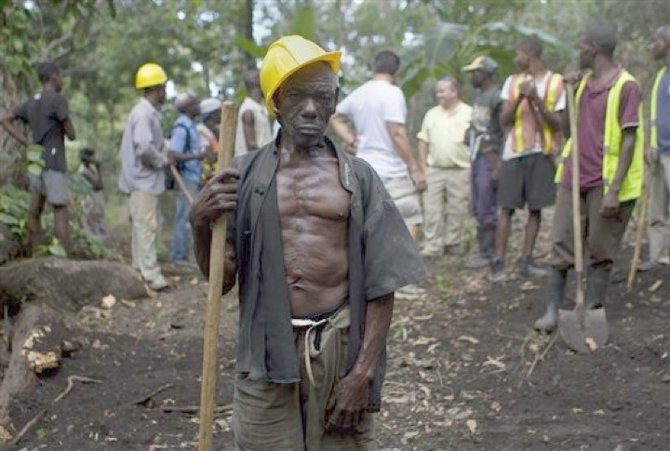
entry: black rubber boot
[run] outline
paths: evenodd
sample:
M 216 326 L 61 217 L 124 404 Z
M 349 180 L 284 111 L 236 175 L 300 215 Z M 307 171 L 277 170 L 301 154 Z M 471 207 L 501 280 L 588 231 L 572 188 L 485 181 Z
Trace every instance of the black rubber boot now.
M 548 333 L 553 331 L 556 327 L 558 318 L 558 308 L 564 297 L 567 277 L 567 270 L 559 270 L 552 268 L 548 270 L 548 293 L 545 301 L 546 311 L 542 317 L 535 321 L 534 325 L 534 329 Z
M 602 308 L 605 301 L 610 279 L 611 267 L 590 267 L 587 274 L 586 282 L 585 307 L 588 309 Z

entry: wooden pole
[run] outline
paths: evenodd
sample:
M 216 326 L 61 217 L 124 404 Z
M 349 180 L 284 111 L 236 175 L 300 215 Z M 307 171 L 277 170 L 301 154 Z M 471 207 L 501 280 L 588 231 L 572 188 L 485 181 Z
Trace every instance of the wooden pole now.
M 576 284 L 576 310 L 580 311 L 583 316 L 584 303 L 583 272 L 583 255 L 581 225 L 580 191 L 579 180 L 579 154 L 577 121 L 574 86 L 566 83 L 568 102 L 570 128 L 570 132 L 572 143 L 571 155 L 572 161 L 572 175 L 571 184 L 573 223 L 574 257 L 574 265 Z
M 218 341 L 220 322 L 221 303 L 224 275 L 224 260 L 226 240 L 227 215 L 223 214 L 213 225 L 210 251 L 209 282 L 204 334 L 203 361 L 200 407 L 198 451 L 209 451 L 213 450 L 212 435 L 218 355 Z M 217 171 L 230 166 L 230 161 L 234 146 L 236 117 L 235 104 L 228 101 L 223 103 L 219 132 L 219 149 L 217 163 Z
M 637 227 L 635 241 L 634 251 L 628 276 L 627 283 L 627 288 L 629 292 L 635 284 L 640 258 L 642 241 L 646 225 L 646 219 L 648 203 L 648 183 L 643 183 L 642 202 L 639 212 L 639 216 L 637 222 Z
M 173 177 L 175 181 L 186 198 L 189 204 L 193 204 L 193 198 L 187 187 L 185 186 L 184 182 L 179 173 L 179 172 L 174 165 L 170 165 L 170 169 Z

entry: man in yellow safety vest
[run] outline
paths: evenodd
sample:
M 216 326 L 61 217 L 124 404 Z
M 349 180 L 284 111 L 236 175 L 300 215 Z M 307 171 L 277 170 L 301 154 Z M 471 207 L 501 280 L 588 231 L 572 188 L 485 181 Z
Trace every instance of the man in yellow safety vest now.
M 593 27 L 582 33 L 579 44 L 579 62 L 584 76 L 573 75 L 565 77 L 566 83 L 577 83 L 576 99 L 577 135 L 579 159 L 579 184 L 581 204 L 581 226 L 588 257 L 585 305 L 590 309 L 602 307 L 604 303 L 614 256 L 618 249 L 636 200 L 641 194 L 644 160 L 640 86 L 634 77 L 613 60 L 613 55 L 617 42 L 615 33 L 606 27 Z M 558 307 L 564 295 L 567 271 L 574 263 L 571 187 L 572 164 L 569 156 L 572 149 L 572 138 L 565 143 L 556 177 L 558 188 L 552 231 L 551 265 L 546 301 L 546 313 L 533 324 L 536 330 L 551 331 L 556 327 Z
M 652 269 L 658 264 L 670 265 L 670 70 L 670 26 L 665 26 L 658 29 L 652 38 L 649 47 L 654 59 L 664 63 L 663 67 L 659 69 L 655 78 L 650 99 L 650 115 L 651 121 L 650 146 L 646 153 L 646 159 L 651 172 L 650 185 L 649 234 L 649 260 L 640 265 L 638 270 L 643 271 Z
M 542 46 L 537 38 L 530 38 L 521 42 L 516 49 L 515 63 L 521 72 L 508 77 L 503 87 L 501 95 L 504 103 L 500 118 L 501 126 L 508 130 L 503 153 L 497 200 L 501 209 L 496 232 L 496 256 L 491 265 L 491 280 L 499 283 L 506 279 L 504 263 L 512 216 L 516 209 L 529 208 L 521 257 L 518 262 L 518 271 L 521 276 L 534 277 L 546 275 L 546 271 L 534 264 L 532 253 L 541 223 L 541 209 L 553 204 L 555 199 L 554 168 L 553 158 L 558 151 L 561 140 L 560 114 L 565 108 L 565 98 L 562 75 L 547 70 L 542 60 Z

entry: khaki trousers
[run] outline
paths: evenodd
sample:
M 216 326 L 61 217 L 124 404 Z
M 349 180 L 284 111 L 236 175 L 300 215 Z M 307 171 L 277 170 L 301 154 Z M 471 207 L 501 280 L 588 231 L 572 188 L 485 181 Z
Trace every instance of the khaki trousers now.
M 650 189 L 649 218 L 648 237 L 649 235 L 649 255 L 651 260 L 657 262 L 660 260 L 667 259 L 670 253 L 670 157 L 660 156 L 658 161 L 654 164 L 651 170 Z
M 373 414 L 367 413 L 354 435 L 342 435 L 326 432 L 324 428 L 326 421 L 326 411 L 333 406 L 332 394 L 337 383 L 346 371 L 347 349 L 350 319 L 348 308 L 343 308 L 328 319 L 321 330 L 294 328 L 294 341 L 301 363 L 302 382 L 298 383 L 282 384 L 250 380 L 244 375 L 236 375 L 233 403 L 233 428 L 235 451 L 376 451 L 377 447 L 375 439 Z M 314 384 L 309 381 L 306 372 L 305 347 L 313 376 Z
M 422 250 L 424 254 L 442 254 L 445 246 L 459 244 L 463 237 L 463 230 L 465 226 L 465 221 L 469 214 L 470 196 L 470 173 L 469 169 L 455 168 L 443 169 L 430 167 L 427 172 L 427 189 L 423 194 L 424 220 L 424 245 Z
M 616 216 L 604 218 L 600 213 L 603 197 L 602 188 L 598 187 L 581 194 L 581 223 L 584 251 L 588 258 L 587 265 L 593 267 L 610 268 L 619 249 L 622 238 L 636 201 L 629 201 L 622 203 Z M 568 269 L 574 265 L 574 247 L 571 190 L 559 185 L 557 193 L 556 205 L 552 227 L 552 249 L 549 263 L 558 270 Z
M 157 259 L 158 215 L 158 196 L 138 191 L 133 191 L 130 196 L 130 213 L 132 221 L 132 243 L 131 247 L 133 267 L 138 268 L 143 278 L 148 282 L 152 282 L 163 278 Z

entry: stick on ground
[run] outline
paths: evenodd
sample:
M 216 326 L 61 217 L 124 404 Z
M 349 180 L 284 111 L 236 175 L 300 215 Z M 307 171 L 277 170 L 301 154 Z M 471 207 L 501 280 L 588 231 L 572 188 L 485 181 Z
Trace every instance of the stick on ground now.
M 23 427 L 19 432 L 9 443 L 10 446 L 16 445 L 21 439 L 45 414 L 47 410 L 42 410 L 27 423 Z
M 168 383 L 161 386 L 144 396 L 132 402 L 131 404 L 136 405 L 144 405 L 152 398 L 158 394 L 168 389 L 173 387 L 175 385 Z
M 74 386 L 74 382 L 91 383 L 101 383 L 102 381 L 84 376 L 72 375 L 67 378 L 67 385 L 65 389 L 51 402 L 53 403 L 57 403 L 70 393 Z

